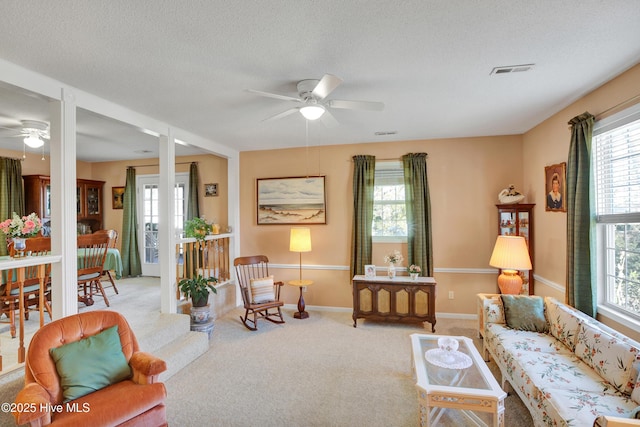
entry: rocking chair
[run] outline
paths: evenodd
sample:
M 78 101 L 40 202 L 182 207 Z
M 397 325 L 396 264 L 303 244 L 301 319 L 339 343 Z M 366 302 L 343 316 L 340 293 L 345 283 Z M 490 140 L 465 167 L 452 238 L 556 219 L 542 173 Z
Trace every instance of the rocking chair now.
M 241 292 L 245 310 L 245 315 L 240 317 L 243 323 L 248 329 L 253 331 L 257 330 L 257 322 L 258 316 L 274 323 L 280 324 L 285 323 L 282 315 L 281 308 L 284 304 L 280 299 L 280 290 L 284 282 L 273 282 L 273 276 L 270 276 L 268 270 L 268 258 L 263 255 L 257 255 L 255 256 L 241 257 L 234 259 L 234 264 L 236 271 L 236 275 Z M 252 315 L 252 319 L 248 316 Z

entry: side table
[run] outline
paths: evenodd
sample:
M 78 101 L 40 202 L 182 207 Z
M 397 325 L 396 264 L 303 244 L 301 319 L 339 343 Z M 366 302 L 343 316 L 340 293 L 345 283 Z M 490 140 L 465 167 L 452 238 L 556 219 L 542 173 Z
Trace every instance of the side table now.
M 303 296 L 303 287 L 308 286 L 313 284 L 313 280 L 293 280 L 288 282 L 289 285 L 299 287 L 300 291 L 300 295 L 299 300 L 297 305 L 298 311 L 294 314 L 294 318 L 301 319 L 305 319 L 309 317 L 309 313 L 305 311 L 305 302 Z

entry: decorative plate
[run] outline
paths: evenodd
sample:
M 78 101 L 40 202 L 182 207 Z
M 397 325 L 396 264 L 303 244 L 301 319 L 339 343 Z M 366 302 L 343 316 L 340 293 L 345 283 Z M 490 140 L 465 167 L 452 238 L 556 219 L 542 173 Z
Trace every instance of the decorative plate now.
M 470 367 L 472 364 L 472 359 L 467 355 L 458 351 L 448 351 L 438 348 L 432 349 L 425 352 L 425 359 L 430 363 L 436 366 L 449 369 L 464 369 Z

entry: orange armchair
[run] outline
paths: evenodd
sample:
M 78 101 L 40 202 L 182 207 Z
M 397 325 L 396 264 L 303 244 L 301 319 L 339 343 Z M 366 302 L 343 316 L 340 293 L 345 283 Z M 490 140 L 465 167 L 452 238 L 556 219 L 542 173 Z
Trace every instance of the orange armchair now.
M 166 391 L 164 384 L 158 381 L 159 374 L 166 370 L 166 363 L 150 354 L 139 351 L 138 343 L 125 318 L 117 312 L 107 311 L 92 311 L 66 317 L 47 324 L 35 333 L 28 348 L 25 366 L 25 386 L 17 395 L 15 408 L 23 411 L 13 413 L 18 425 L 27 424 L 34 426 L 50 425 L 55 426 L 89 425 L 94 426 L 132 426 L 136 425 L 153 426 L 167 426 L 165 405 Z M 96 335 L 116 324 L 124 357 L 131 368 L 131 378 L 120 381 L 70 401 L 64 402 L 63 387 L 55 363 L 49 350 Z M 86 359 L 88 364 L 93 361 Z

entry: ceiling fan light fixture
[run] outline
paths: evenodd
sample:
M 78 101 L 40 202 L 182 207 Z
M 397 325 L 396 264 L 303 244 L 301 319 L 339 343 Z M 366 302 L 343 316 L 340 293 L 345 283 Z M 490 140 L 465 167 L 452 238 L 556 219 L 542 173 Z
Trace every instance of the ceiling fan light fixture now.
M 44 141 L 37 135 L 32 134 L 25 138 L 24 139 L 24 143 L 28 146 L 32 148 L 39 148 L 43 146 L 44 145 Z
M 325 108 L 321 105 L 314 104 L 316 105 L 308 105 L 300 108 L 299 110 L 305 119 L 310 120 L 316 120 L 320 118 L 325 112 Z

